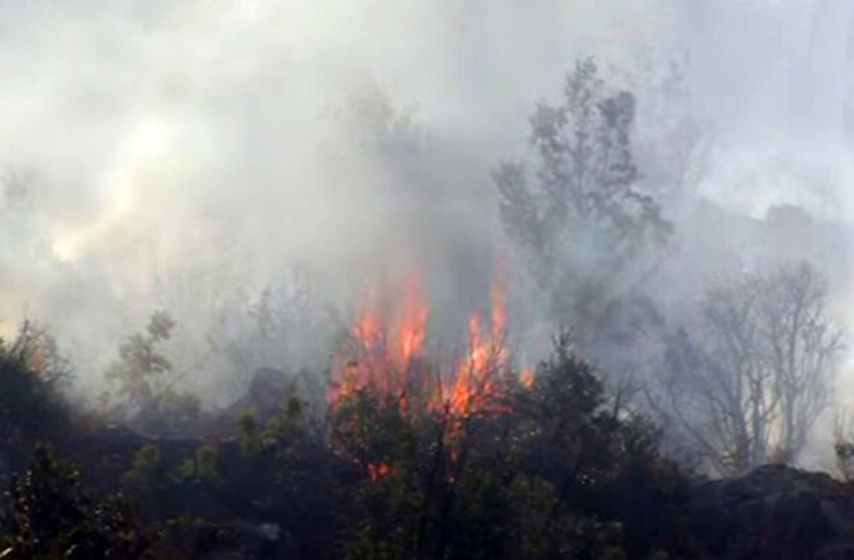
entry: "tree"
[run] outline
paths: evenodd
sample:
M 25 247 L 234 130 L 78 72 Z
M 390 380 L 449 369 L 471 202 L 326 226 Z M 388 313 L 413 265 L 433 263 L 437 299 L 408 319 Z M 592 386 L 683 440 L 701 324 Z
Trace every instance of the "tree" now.
M 149 557 L 147 553 L 157 540 L 157 533 L 139 525 L 129 505 L 119 496 L 100 498 L 94 496 L 81 485 L 76 467 L 57 456 L 48 446 L 36 446 L 33 462 L 24 474 L 15 478 L 5 497 L 7 505 L 0 529 L 0 550 L 7 559 L 57 558 L 86 560 L 96 558 L 130 560 Z
M 752 275 L 731 284 L 709 290 L 702 305 L 702 319 L 695 337 L 682 329 L 670 338 L 664 361 L 664 396 L 655 406 L 677 421 L 678 427 L 701 451 L 715 471 L 722 473 L 738 473 L 773 459 L 792 461 L 805 444 L 808 432 L 828 405 L 842 339 L 842 335 L 824 315 L 828 287 L 820 273 L 806 263 L 781 267 L 766 275 Z
M 23 467 L 24 456 L 29 452 L 33 443 L 39 440 L 52 440 L 64 429 L 69 417 L 69 410 L 58 391 L 70 376 L 70 369 L 65 360 L 61 357 L 53 340 L 47 332 L 25 323 L 13 341 L 6 343 L 0 339 L 0 472 L 10 467 L 14 468 Z
M 841 414 L 836 417 L 836 423 L 834 435 L 834 453 L 836 461 L 836 474 L 848 484 L 854 483 L 854 423 L 848 418 Z
M 50 331 L 46 328 L 26 320 L 20 327 L 16 336 L 8 348 L 8 353 L 23 363 L 32 374 L 38 377 L 45 386 L 52 390 L 58 390 L 66 386 L 71 380 L 73 373 L 73 368 L 69 360 L 62 354 L 56 340 Z
M 580 344 L 593 337 L 593 333 L 584 333 L 604 308 L 632 284 L 630 280 L 646 248 L 667 238 L 672 226 L 662 217 L 659 203 L 637 188 L 640 176 L 632 154 L 632 130 L 635 118 L 635 99 L 628 91 L 612 91 L 601 78 L 593 58 L 577 61 L 574 71 L 567 76 L 562 103 L 556 106 L 540 103 L 530 120 L 534 179 L 529 178 L 528 165 L 521 163 L 502 163 L 494 175 L 500 199 L 499 209 L 505 232 L 521 251 L 537 283 L 547 293 L 547 303 L 555 319 L 564 326 L 572 326 Z
M 764 336 L 770 344 L 770 360 L 774 378 L 773 390 L 780 402 L 781 421 L 777 447 L 786 459 L 791 459 L 804 446 L 809 431 L 830 402 L 830 393 L 839 355 L 842 349 L 843 333 L 833 327 L 824 314 L 828 290 L 827 281 L 816 269 L 805 263 L 778 270 L 776 279 L 766 284 L 761 312 Z
M 348 525 L 350 529 L 345 556 L 352 558 L 540 558 L 646 558 L 673 523 L 662 504 L 671 498 L 666 486 L 679 478 L 656 454 L 656 431 L 606 392 L 599 373 L 571 352 L 568 333 L 558 337 L 555 356 L 540 365 L 530 385 L 508 382 L 507 391 L 494 395 L 500 405 L 490 413 L 464 415 L 448 439 L 449 417 L 433 408 L 417 409 L 418 396 L 408 393 L 404 412 L 398 398 L 384 399 L 367 387 L 345 395 L 330 417 L 333 449 L 357 482 L 347 494 L 356 498 Z
M 163 390 L 162 386 L 165 375 L 172 371 L 172 365 L 168 358 L 160 352 L 159 346 L 170 338 L 175 321 L 163 311 L 152 314 L 145 332 L 132 335 L 119 347 L 119 359 L 111 365 L 106 374 L 108 380 L 112 381 L 115 387 L 114 396 L 131 407 L 137 409 L 145 409 L 151 407 Z
M 708 172 L 710 151 L 713 147 L 713 129 L 692 97 L 690 81 L 691 54 L 687 49 L 668 49 L 643 49 L 636 55 L 636 63 L 629 69 L 615 69 L 615 82 L 634 93 L 639 101 L 636 122 L 638 129 L 634 146 L 639 160 L 644 162 L 644 175 L 642 181 L 649 192 L 654 193 L 665 208 L 676 211 L 683 200 L 691 198 L 704 175 Z
M 217 309 L 216 320 L 207 336 L 211 351 L 226 361 L 229 380 L 237 380 L 242 391 L 251 380 L 249 376 L 259 368 L 274 367 L 287 372 L 293 372 L 322 362 L 327 358 L 332 345 L 330 332 L 333 315 L 312 285 L 312 277 L 304 270 L 294 269 L 291 282 L 276 289 L 266 288 L 254 299 L 245 294 L 225 300 Z
M 161 432 L 179 430 L 190 427 L 200 416 L 201 408 L 199 400 L 193 395 L 176 392 L 173 387 L 177 380 L 172 374 L 173 365 L 159 347 L 170 339 L 175 322 L 166 312 L 158 311 L 151 316 L 145 332 L 131 335 L 119 348 L 119 359 L 112 364 L 106 373 L 107 380 L 113 384 L 113 393 L 104 393 L 103 398 L 106 403 L 112 403 L 115 410 L 121 410 L 121 415 L 127 420 L 135 419 L 140 422 L 140 428 Z

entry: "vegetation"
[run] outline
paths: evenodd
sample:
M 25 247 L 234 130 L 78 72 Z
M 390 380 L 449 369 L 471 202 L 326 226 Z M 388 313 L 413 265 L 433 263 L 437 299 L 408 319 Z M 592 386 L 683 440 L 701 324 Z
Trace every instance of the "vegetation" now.
M 582 60 L 569 76 L 559 105 L 540 104 L 531 119 L 532 175 L 524 163 L 504 163 L 495 174 L 504 230 L 535 279 L 552 322 L 568 327 L 555 338 L 552 355 L 531 371 L 518 371 L 505 347 L 504 287 L 493 287 L 488 329 L 476 313 L 469 321 L 469 351 L 450 376 L 423 351 L 427 318 L 415 296 L 405 296 L 406 318 L 367 312 L 357 322 L 354 359 L 334 359 L 327 387 L 320 372 L 307 370 L 328 348 L 317 340 L 331 331 L 308 284 L 291 292 L 265 291 L 258 300 L 226 305 L 209 340 L 229 370 L 256 374 L 244 396 L 229 409 L 206 413 L 199 398 L 179 391 L 181 377 L 168 353 L 176 322 L 165 312 L 154 313 L 143 331 L 127 337 L 106 374 L 110 389 L 102 398 L 103 408 L 84 420 L 60 391 L 72 373 L 48 332 L 26 324 L 13 341 L 0 343 L 0 481 L 7 488 L 0 506 L 0 559 L 284 558 L 374 560 L 419 559 L 645 560 L 810 557 L 820 539 L 854 534 L 854 515 L 836 511 L 854 498 L 854 442 L 841 429 L 835 447 L 839 470 L 847 484 L 811 479 L 821 498 L 811 501 L 789 470 L 756 469 L 769 462 L 792 463 L 827 407 L 843 337 L 826 316 L 827 285 L 822 273 L 806 263 L 765 271 L 710 289 L 692 317 L 667 324 L 655 302 L 632 289 L 649 252 L 667 241 L 673 230 L 657 200 L 642 192 L 631 139 L 636 109 L 634 95 L 608 86 L 593 60 Z M 654 321 L 665 333 L 644 402 L 630 398 L 632 387 L 605 376 L 607 358 Z M 395 119 L 393 107 L 381 101 L 357 104 L 376 134 L 357 138 L 362 148 L 387 149 L 412 134 L 408 120 Z M 793 493 L 795 506 L 836 529 L 809 524 L 807 537 L 781 535 L 795 524 L 771 514 L 751 489 L 769 477 L 785 489 L 761 487 L 777 504 Z M 662 450 L 675 439 L 703 460 L 704 473 L 734 477 L 719 484 L 685 468 Z
M 15 469 L 24 467 L 27 455 L 35 442 L 49 438 L 67 428 L 69 421 L 69 410 L 59 394 L 58 389 L 70 373 L 58 360 L 51 357 L 56 355 L 51 339 L 45 333 L 25 324 L 12 342 L 5 343 L 0 339 L 0 441 L 4 442 L 4 452 L 0 459 L 0 466 Z M 49 351 L 46 358 L 41 348 L 45 348 Z
M 803 448 L 809 431 L 830 403 L 830 394 L 842 341 L 842 334 L 824 314 L 827 289 L 821 274 L 805 263 L 781 268 L 765 276 L 753 275 L 711 290 L 703 301 L 701 325 L 693 335 L 682 329 L 669 339 L 665 355 L 661 397 L 656 406 L 671 417 L 703 457 L 720 473 L 737 474 L 775 459 L 787 462 Z
M 278 411 L 262 425 L 251 412 L 234 419 L 238 439 L 182 444 L 177 451 L 152 440 L 123 457 L 125 468 L 111 481 L 103 481 L 104 472 L 85 472 L 90 462 L 81 446 L 69 452 L 77 456 L 82 472 L 44 445 L 37 445 L 28 468 L 12 480 L 5 500 L 2 542 L 9 558 L 141 558 L 176 535 L 169 527 L 191 525 L 192 519 L 207 518 L 213 525 L 247 519 L 277 527 L 279 535 L 287 535 L 299 555 L 311 558 L 642 558 L 656 542 L 643 537 L 631 514 L 608 498 L 630 473 L 670 496 L 658 475 L 668 471 L 668 485 L 678 480 L 677 472 L 655 453 L 655 434 L 643 421 L 607 398 L 597 373 L 570 353 L 567 336 L 559 338 L 555 357 L 542 365 L 531 387 L 518 385 L 505 395 L 499 413 L 468 416 L 450 432 L 451 418 L 437 410 L 405 414 L 395 402 L 381 402 L 369 387 L 347 396 L 323 418 L 313 418 L 298 395 L 284 398 Z M 99 486 L 120 489 L 137 504 L 133 508 L 121 494 L 101 495 L 84 487 L 83 479 L 100 477 Z M 38 433 L 40 439 L 60 441 L 67 426 L 59 423 Z M 650 511 L 665 511 L 665 498 L 647 501 Z M 31 392 L 42 386 L 40 378 L 28 377 Z M 7 424 L 14 425 L 28 416 L 21 413 Z M 20 375 L 27 371 L 19 361 Z
M 1 526 L 0 549 L 4 558 L 37 559 L 89 559 L 96 558 L 130 560 L 145 558 L 157 539 L 156 533 L 139 525 L 129 504 L 119 495 L 102 498 L 96 497 L 81 486 L 77 468 L 59 457 L 48 447 L 40 445 L 35 448 L 32 464 L 22 475 L 16 476 L 5 496 L 5 515 Z
M 201 414 L 200 401 L 190 394 L 176 392 L 173 388 L 176 381 L 172 364 L 162 350 L 162 345 L 170 339 L 175 322 L 167 313 L 160 311 L 152 315 L 144 333 L 133 334 L 119 347 L 119 357 L 106 372 L 106 378 L 114 390 L 102 394 L 102 401 L 114 416 L 146 432 L 162 434 L 170 431 L 174 433 L 187 433 Z
M 593 58 L 578 61 L 566 80 L 562 103 L 554 106 L 541 102 L 530 119 L 530 142 L 534 153 L 531 164 L 506 162 L 494 174 L 500 198 L 500 213 L 507 235 L 519 249 L 538 283 L 547 295 L 547 304 L 557 322 L 574 328 L 578 343 L 587 343 L 589 326 L 595 325 L 613 299 L 624 296 L 630 285 L 624 282 L 635 275 L 642 254 L 649 248 L 666 240 L 672 229 L 656 199 L 638 189 L 640 174 L 632 154 L 632 133 L 635 117 L 635 99 L 631 93 L 612 89 L 603 79 Z M 529 174 L 529 167 L 533 167 L 533 181 Z

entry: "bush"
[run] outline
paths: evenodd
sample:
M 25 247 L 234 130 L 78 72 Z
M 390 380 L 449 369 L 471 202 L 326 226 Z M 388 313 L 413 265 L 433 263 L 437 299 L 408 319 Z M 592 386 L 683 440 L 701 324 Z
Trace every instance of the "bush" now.
M 15 340 L 10 343 L 0 342 L 0 475 L 23 468 L 35 441 L 50 440 L 60 433 L 68 430 L 69 412 L 57 389 L 68 374 L 67 370 L 60 370 L 46 367 L 55 361 L 46 362 L 41 341 L 49 340 L 44 333 L 25 325 Z
M 5 557 L 19 559 L 52 558 L 74 560 L 108 559 L 131 560 L 148 557 L 147 553 L 156 541 L 158 534 L 139 526 L 128 503 L 119 495 L 102 498 L 95 497 L 81 486 L 77 468 L 60 458 L 48 446 L 38 445 L 32 463 L 25 473 L 16 477 L 5 497 L 8 510 L 1 525 L 0 549 L 8 551 Z

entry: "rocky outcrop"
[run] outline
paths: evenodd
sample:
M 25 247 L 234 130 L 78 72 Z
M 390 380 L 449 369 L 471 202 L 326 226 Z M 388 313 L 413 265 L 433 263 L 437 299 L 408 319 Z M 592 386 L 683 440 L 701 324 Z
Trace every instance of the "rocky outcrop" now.
M 168 557 L 177 553 L 180 557 L 191 558 L 195 560 L 259 560 L 293 558 L 298 558 L 298 549 L 292 536 L 280 530 L 278 526 L 269 524 L 254 525 L 240 522 L 230 523 L 211 523 L 200 522 L 187 524 L 171 529 L 169 539 L 164 543 L 163 550 L 155 550 L 155 557 Z
M 254 370 L 247 392 L 231 406 L 226 416 L 233 418 L 243 412 L 250 412 L 262 419 L 267 418 L 286 403 L 287 398 L 291 393 L 293 380 L 283 372 L 275 368 L 263 367 Z
M 737 478 L 705 482 L 695 487 L 690 500 L 688 516 L 702 548 L 711 558 L 819 559 L 823 560 L 854 559 L 854 489 L 824 473 L 807 472 L 781 465 L 766 465 Z

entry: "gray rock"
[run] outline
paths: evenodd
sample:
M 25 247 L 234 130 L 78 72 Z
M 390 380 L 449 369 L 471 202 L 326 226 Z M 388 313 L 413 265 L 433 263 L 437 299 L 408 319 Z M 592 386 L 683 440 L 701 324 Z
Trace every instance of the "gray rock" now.
M 263 367 L 255 370 L 246 393 L 229 409 L 235 413 L 246 412 L 252 412 L 263 418 L 273 414 L 277 408 L 283 405 L 288 397 L 292 380 L 284 372 L 273 368 Z
M 688 512 L 712 557 L 731 558 L 854 558 L 846 555 L 854 551 L 854 492 L 851 487 L 823 473 L 806 472 L 782 465 L 765 465 L 736 478 L 705 482 L 694 489 Z

